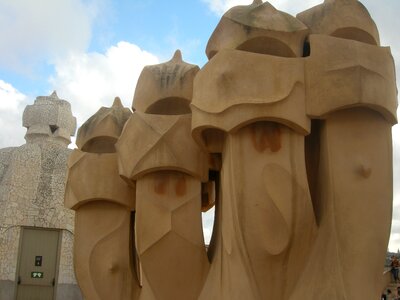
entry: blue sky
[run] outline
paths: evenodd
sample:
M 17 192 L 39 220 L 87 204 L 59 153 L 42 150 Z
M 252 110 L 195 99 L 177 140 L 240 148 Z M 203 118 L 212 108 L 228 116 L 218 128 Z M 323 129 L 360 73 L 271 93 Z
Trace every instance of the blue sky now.
M 59 97 L 69 101 L 80 125 L 101 106 L 110 106 L 115 96 L 120 96 L 125 106 L 130 106 L 137 79 L 143 66 L 169 60 L 176 49 L 182 50 L 184 60 L 202 66 L 208 61 L 204 52 L 209 38 L 224 11 L 235 5 L 242 4 L 250 4 L 253 0 L 193 0 L 189 1 L 121 0 L 0 0 L 0 129 L 0 148 L 24 144 L 25 130 L 22 126 L 22 113 L 25 106 L 32 103 L 37 96 L 50 94 L 53 90 L 57 90 Z M 368 8 L 380 31 L 382 45 L 390 45 L 397 65 L 397 74 L 400 70 L 400 44 L 397 33 L 400 26 L 398 15 L 400 8 L 400 0 L 363 0 L 362 3 Z M 395 190 L 394 212 L 390 250 L 397 250 L 400 246 L 400 165 L 400 128 L 396 125 L 393 130 Z M 322 2 L 322 0 L 270 0 L 272 5 L 293 15 Z M 206 225 L 211 222 L 207 218 Z M 210 226 L 205 229 L 211 231 Z
M 199 50 L 205 47 L 208 37 L 218 21 L 217 16 L 209 11 L 208 6 L 202 1 L 158 1 L 153 0 L 135 1 L 124 0 L 104 4 L 105 10 L 101 12 L 101 16 L 95 23 L 93 34 L 93 38 L 88 49 L 90 51 L 105 51 L 110 45 L 114 45 L 121 41 L 129 41 L 154 54 L 162 60 L 168 59 L 170 55 L 177 47 L 181 47 L 186 53 L 186 59 L 198 64 L 205 64 L 206 58 Z

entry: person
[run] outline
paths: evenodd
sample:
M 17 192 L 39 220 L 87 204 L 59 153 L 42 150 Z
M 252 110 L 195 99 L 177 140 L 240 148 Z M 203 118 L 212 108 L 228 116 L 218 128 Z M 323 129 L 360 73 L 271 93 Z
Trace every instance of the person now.
M 394 297 L 394 296 L 389 288 L 388 290 L 387 288 L 387 294 L 386 292 L 387 296 L 387 300 L 395 300 Z
M 394 282 L 398 282 L 399 280 L 399 271 L 400 263 L 396 256 L 393 255 L 391 258 L 391 271 Z
M 396 287 L 398 288 L 393 288 L 393 290 L 391 289 L 387 289 L 386 297 L 388 297 L 384 299 L 391 300 L 400 300 L 399 296 L 399 291 L 400 287 Z
M 397 289 L 396 288 L 392 294 L 393 296 L 392 295 L 393 299 L 394 300 L 399 300 L 399 298 L 397 297 L 399 297 Z

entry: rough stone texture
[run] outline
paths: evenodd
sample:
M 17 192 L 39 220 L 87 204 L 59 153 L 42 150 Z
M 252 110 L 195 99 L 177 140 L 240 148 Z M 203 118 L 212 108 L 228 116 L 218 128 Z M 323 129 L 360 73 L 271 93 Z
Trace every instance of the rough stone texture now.
M 364 107 L 378 112 L 392 124 L 397 124 L 397 91 L 396 87 L 394 61 L 389 47 L 379 47 L 352 40 L 335 38 L 326 35 L 314 34 L 309 37 L 312 53 L 306 62 L 307 92 L 307 114 L 312 117 L 317 118 L 325 117 L 334 112 L 344 107 Z
M 10 156 L 8 168 L 1 183 L 4 193 L 0 196 L 2 208 L 0 212 L 3 222 L 2 226 L 9 227 L 15 225 L 44 227 L 65 229 L 73 231 L 73 213 L 63 207 L 63 203 L 56 200 L 64 198 L 65 180 L 67 169 L 66 161 L 71 151 L 62 146 L 52 143 L 33 143 L 31 144 L 26 144 L 14 150 Z
M 380 43 L 378 30 L 375 23 L 371 17 L 368 11 L 362 3 L 356 0 L 325 0 L 323 4 L 318 5 L 298 14 L 296 18 L 308 26 L 311 34 L 324 34 L 346 39 L 359 41 L 374 45 L 379 45 Z
M 56 300 L 69 300 L 82 299 L 82 297 L 81 292 L 79 288 L 80 287 L 75 284 L 58 284 L 56 294 Z
M 260 53 L 267 53 L 278 56 L 291 57 L 301 56 L 303 49 L 302 44 L 309 30 L 304 24 L 292 16 L 276 9 L 268 2 L 264 3 L 261 1 L 255 1 L 250 5 L 237 6 L 232 8 L 224 14 L 209 40 L 206 50 L 207 57 L 210 59 L 221 50 L 226 49 L 235 49 Z
M 59 267 L 58 282 L 67 285 L 71 285 L 76 284 L 74 273 L 73 260 L 73 256 L 74 236 L 70 231 L 64 230 L 62 232 L 62 243 L 63 247 L 61 247 L 60 260 Z
M 10 300 L 14 298 L 14 282 L 9 280 L 0 280 L 0 300 Z
M 100 151 L 103 153 L 115 152 L 114 144 L 120 134 L 125 123 L 131 115 L 132 113 L 129 108 L 124 108 L 120 99 L 116 97 L 111 108 L 103 107 L 83 124 L 79 129 L 76 142 L 77 146 L 87 152 Z
M 28 106 L 24 114 L 24 124 L 28 129 L 26 136 L 27 143 L 19 147 L 0 149 L 0 282 L 7 282 L 8 295 L 14 294 L 21 229 L 22 226 L 27 226 L 43 228 L 55 228 L 61 230 L 62 237 L 58 283 L 63 284 L 76 285 L 73 267 L 72 250 L 73 246 L 74 212 L 64 207 L 63 203 L 67 170 L 67 159 L 71 152 L 66 146 L 69 144 L 71 134 L 75 132 L 75 119 L 72 115 L 69 103 L 59 99 L 54 92 L 50 97 L 38 97 L 33 105 Z M 50 125 L 59 127 L 51 134 Z
M 132 105 L 133 110 L 137 110 L 145 113 L 154 114 L 185 114 L 190 113 L 189 103 L 192 97 L 193 83 L 193 79 L 199 70 L 198 66 L 186 63 L 182 59 L 181 51 L 177 50 L 171 60 L 165 63 L 151 66 L 146 66 L 139 77 Z
M 14 282 L 16 276 L 15 271 L 17 266 L 18 254 L 18 250 L 20 234 L 20 226 L 2 226 L 0 233 L 0 276 L 1 280 L 6 280 Z
M 171 169 L 185 172 L 206 181 L 208 174 L 207 164 L 203 164 L 207 159 L 206 154 L 200 150 L 198 146 L 191 137 L 191 115 L 153 115 L 140 112 L 136 112 L 126 124 L 125 129 L 116 146 L 118 151 L 119 166 L 119 174 L 131 180 L 135 180 L 147 173 Z M 182 143 L 175 143 L 179 139 Z M 142 143 L 137 143 L 139 139 Z

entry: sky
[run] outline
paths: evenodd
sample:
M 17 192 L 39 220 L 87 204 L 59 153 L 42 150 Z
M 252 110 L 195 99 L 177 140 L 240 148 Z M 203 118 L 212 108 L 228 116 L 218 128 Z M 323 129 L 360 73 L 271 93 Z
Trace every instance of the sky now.
M 102 106 L 110 106 L 115 96 L 119 96 L 125 106 L 130 107 L 138 77 L 142 69 L 146 65 L 159 63 L 170 59 L 177 48 L 181 50 L 185 61 L 202 66 L 207 62 L 205 47 L 210 36 L 224 12 L 234 5 L 250 4 L 253 0 L 173 0 L 169 1 L 139 0 L 0 0 L 0 129 L 0 148 L 20 145 L 25 143 L 24 136 L 26 129 L 22 127 L 22 113 L 26 105 L 31 104 L 37 96 L 48 95 L 55 89 L 59 97 L 70 102 L 79 126 Z M 400 20 L 399 16 L 400 0 L 361 0 L 377 24 L 383 46 L 390 46 L 397 66 L 396 71 L 400 75 L 400 43 L 396 33 L 400 27 Z M 394 167 L 394 200 L 392 228 L 389 249 L 396 252 L 400 247 L 400 126 L 393 126 Z M 294 15 L 322 2 L 322 0 L 271 0 L 270 3 L 279 9 Z M 212 229 L 212 211 L 203 217 L 206 240 L 210 237 Z

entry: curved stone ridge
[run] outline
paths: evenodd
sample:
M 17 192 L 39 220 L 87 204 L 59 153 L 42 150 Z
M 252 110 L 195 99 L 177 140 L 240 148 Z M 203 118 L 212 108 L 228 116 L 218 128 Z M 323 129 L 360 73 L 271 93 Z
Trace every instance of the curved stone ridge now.
M 260 0 L 255 0 L 252 4 L 245 6 L 237 6 L 232 8 L 224 14 L 223 18 L 227 18 L 238 23 L 251 27 L 252 29 L 259 28 L 267 30 L 283 32 L 294 32 L 308 29 L 305 25 L 294 17 L 284 12 L 278 10 L 268 2 L 263 2 Z
M 134 110 L 152 114 L 186 114 L 190 113 L 189 105 L 192 97 L 193 83 L 193 79 L 199 70 L 198 66 L 187 63 L 182 60 L 182 55 L 180 50 L 176 50 L 171 60 L 157 65 L 146 66 L 143 70 L 139 78 L 136 88 L 132 106 Z
M 132 114 L 129 108 L 123 106 L 119 97 L 116 97 L 111 107 L 102 107 L 80 127 L 78 131 L 76 143 L 79 148 L 86 152 L 115 152 L 114 145 L 121 133 L 126 122 Z
M 209 59 L 221 50 L 226 49 L 238 49 L 246 51 L 288 57 L 302 56 L 303 42 L 308 32 L 308 28 L 300 21 L 294 17 L 273 7 L 269 2 L 255 1 L 251 4 L 246 6 L 237 6 L 232 8 L 227 12 L 223 16 L 213 33 L 209 41 L 206 49 L 206 53 Z
M 346 39 L 355 40 L 374 45 L 380 45 L 379 33 L 375 23 L 371 17 L 368 11 L 363 4 L 356 0 L 325 0 L 325 2 L 300 13 L 296 16 L 299 20 L 308 26 L 312 34 L 324 34 Z

